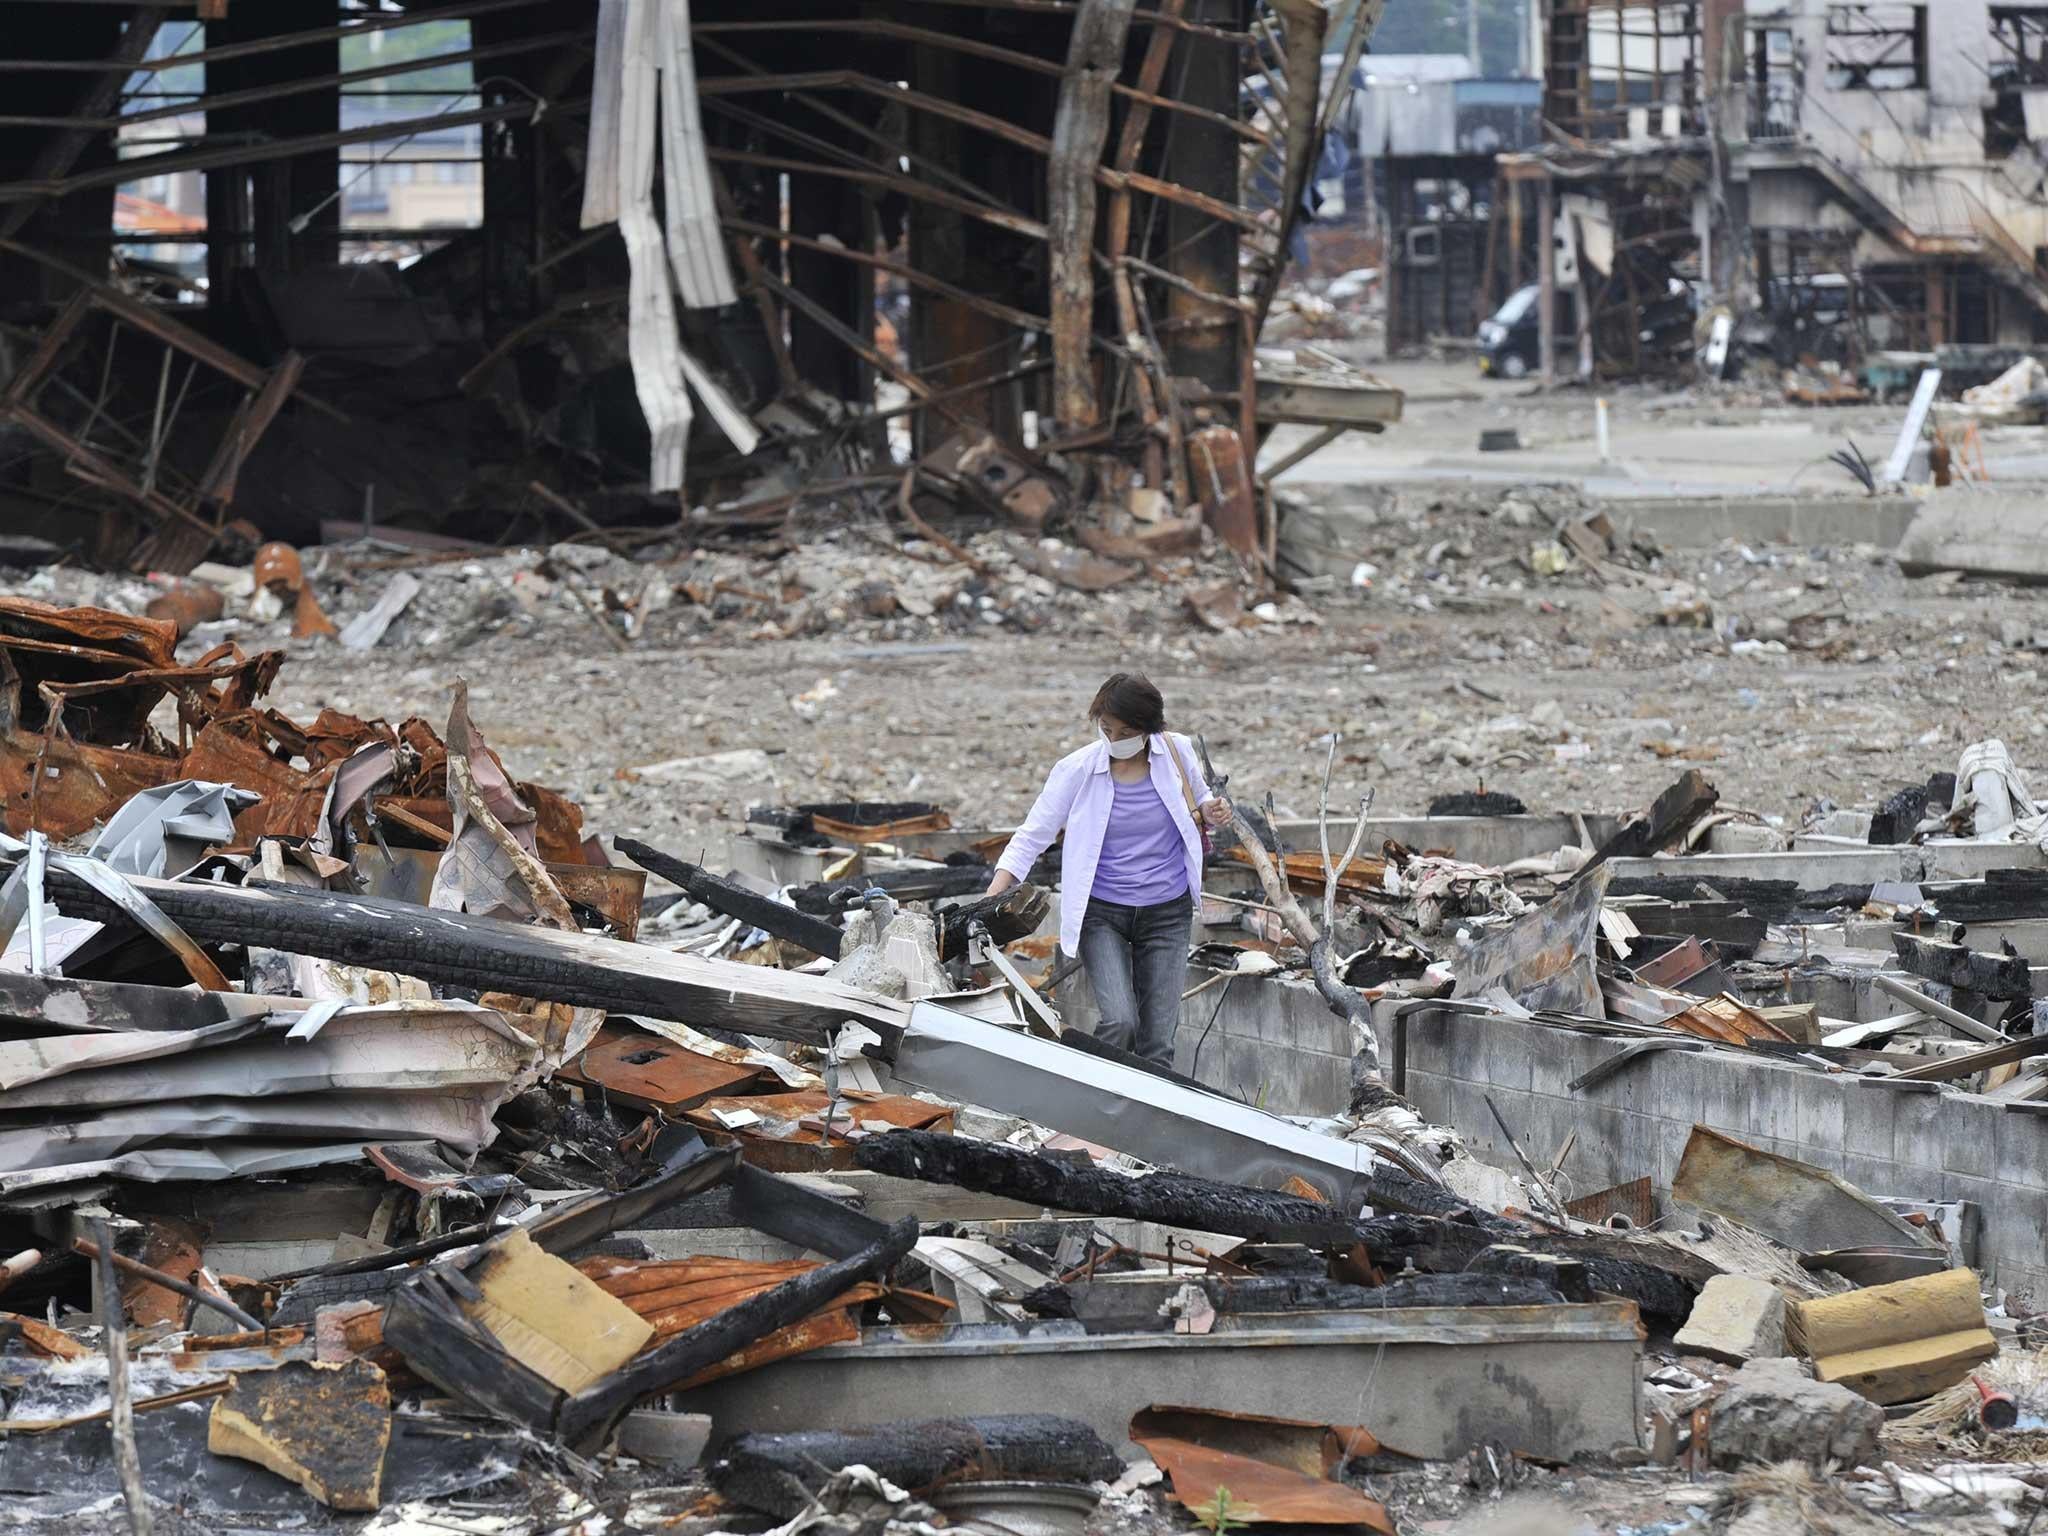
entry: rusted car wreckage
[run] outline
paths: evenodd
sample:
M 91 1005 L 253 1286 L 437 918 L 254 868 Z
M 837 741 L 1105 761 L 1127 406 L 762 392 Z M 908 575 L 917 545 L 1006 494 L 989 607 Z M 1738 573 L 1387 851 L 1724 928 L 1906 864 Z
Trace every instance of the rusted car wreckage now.
M 788 8 L 627 0 L 481 0 L 362 13 L 298 3 L 128 9 L 85 0 L 7 0 L 9 107 L 0 117 L 0 264 L 12 300 L 0 336 L 0 502 L 16 525 L 115 563 L 174 572 L 257 533 L 306 544 L 341 527 L 411 524 L 497 539 L 517 530 L 694 521 L 706 537 L 774 534 L 799 504 L 862 502 L 913 531 L 952 504 L 1034 531 L 1084 527 L 1097 554 L 1133 559 L 1187 542 L 1200 516 L 1241 554 L 1271 558 L 1273 516 L 1256 446 L 1277 422 L 1374 432 L 1399 415 L 1399 393 L 1344 367 L 1256 357 L 1318 151 L 1343 95 L 1325 87 L 1325 47 L 1355 61 L 1382 7 L 1369 2 L 1339 40 L 1321 0 L 1011 0 Z M 482 221 L 474 230 L 371 230 L 418 260 L 364 261 L 365 235 L 339 217 L 346 149 L 458 129 L 481 132 Z M 117 186 L 203 172 L 207 218 L 174 238 L 205 247 L 205 283 L 135 257 L 113 214 Z M 471 46 L 343 68 L 342 39 L 461 21 Z M 442 110 L 361 120 L 342 106 L 366 95 L 400 103 L 424 70 L 474 73 Z M 171 94 L 170 69 L 205 82 L 188 97 Z

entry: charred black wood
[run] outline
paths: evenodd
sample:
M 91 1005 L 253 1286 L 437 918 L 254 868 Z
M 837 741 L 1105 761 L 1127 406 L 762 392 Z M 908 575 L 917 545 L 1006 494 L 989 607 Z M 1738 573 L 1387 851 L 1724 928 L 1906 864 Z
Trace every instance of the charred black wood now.
M 855 1146 L 855 1159 L 863 1169 L 893 1176 L 954 1185 L 1043 1207 L 1093 1215 L 1129 1217 L 1241 1237 L 1345 1248 L 1358 1239 L 1354 1224 L 1332 1208 L 1312 1200 L 1168 1173 L 1153 1173 L 1138 1179 L 997 1144 L 929 1132 L 903 1131 L 865 1138 Z
M 1378 1215 L 1356 1220 L 1311 1200 L 1176 1174 L 1154 1173 L 1136 1179 L 1014 1148 L 928 1132 L 898 1131 L 865 1139 L 854 1150 L 860 1167 L 898 1177 L 950 1184 L 1054 1209 L 1146 1220 L 1259 1240 L 1344 1250 L 1360 1243 L 1383 1268 L 1412 1260 L 1417 1269 L 1444 1275 L 1465 1271 L 1479 1253 L 1503 1241 L 1581 1262 L 1592 1289 L 1636 1301 L 1647 1315 L 1682 1321 L 1715 1266 L 1691 1254 L 1633 1244 L 1619 1236 L 1556 1233 L 1475 1209 L 1448 1192 L 1386 1167 L 1375 1170 L 1366 1196 Z
M 823 849 L 835 846 L 831 839 L 815 831 L 811 815 L 797 808 L 760 806 L 748 808 L 746 819 L 749 825 L 772 829 L 786 846 Z
M 2032 997 L 2032 986 L 2028 962 L 2006 940 L 1999 954 L 1973 950 L 1961 944 L 1932 940 L 1897 931 L 1891 938 L 1900 964 L 1912 974 L 1994 1000 L 2006 1001 Z
M 862 1465 L 912 1493 L 925 1493 L 945 1483 L 964 1481 L 1045 1481 L 1083 1484 L 1118 1476 L 1123 1464 L 1108 1443 L 1082 1422 L 1045 1413 L 886 1423 L 851 1432 L 818 1431 L 784 1434 L 745 1434 L 734 1438 L 709 1472 L 712 1487 L 729 1500 L 788 1520 L 811 1506 L 813 1495 L 844 1467 Z
M 1527 814 L 1525 802 L 1512 795 L 1495 791 L 1459 791 L 1436 796 L 1429 804 L 1427 812 L 1428 817 L 1489 817 Z
M 1689 769 L 1655 801 L 1646 814 L 1628 823 L 1596 851 L 1584 869 L 1590 870 L 1612 858 L 1649 857 L 1667 846 L 1717 803 L 1719 794 L 1698 769 Z
M 432 981 L 681 1021 L 816 1043 L 848 1016 L 843 998 L 815 1006 L 780 995 L 792 973 L 775 973 L 778 991 L 753 993 L 707 982 L 678 971 L 666 950 L 491 918 L 429 909 L 388 899 L 255 881 L 241 887 L 137 878 L 130 881 L 201 944 L 265 947 L 390 970 Z M 52 869 L 46 885 L 65 913 L 91 917 L 124 932 L 138 931 L 124 909 L 75 876 Z M 865 1021 L 892 1031 L 889 1016 Z
M 1909 786 L 1888 797 L 1873 815 L 1867 842 L 1872 845 L 1893 845 L 1910 843 L 1919 824 L 1933 807 L 1945 811 L 1954 799 L 1955 774 L 1947 772 L 1934 774 L 1926 784 Z
M 777 1331 L 797 1324 L 862 1282 L 878 1279 L 915 1246 L 920 1232 L 916 1219 L 907 1217 L 885 1230 L 878 1240 L 853 1255 L 803 1273 L 735 1305 L 645 1353 L 568 1400 L 561 1408 L 556 1429 L 572 1447 L 587 1451 L 602 1443 L 631 1406 L 645 1396 L 674 1390 L 718 1362 Z
M 694 900 L 722 915 L 739 921 L 833 961 L 840 958 L 844 934 L 838 926 L 725 879 L 637 840 L 614 836 L 614 847 L 642 868 L 681 887 Z
M 615 1194 L 598 1194 L 562 1204 L 529 1229 L 533 1243 L 560 1256 L 620 1229 L 634 1227 L 656 1212 L 730 1180 L 741 1159 L 737 1148 L 715 1150 L 699 1146 L 695 1152 L 631 1189 Z
M 1553 1254 L 1539 1253 L 1517 1244 L 1496 1244 L 1479 1253 L 1468 1266 L 1466 1273 L 1508 1277 L 1539 1282 L 1556 1290 L 1568 1301 L 1589 1303 L 1594 1297 L 1583 1262 Z
M 968 953 L 971 929 L 977 921 L 986 927 L 992 941 L 999 947 L 1031 935 L 1041 926 L 1050 910 L 1050 893 L 1043 887 L 1025 882 L 996 897 L 984 896 L 936 911 L 938 956 L 943 963 Z
M 838 913 L 854 903 L 869 889 L 879 889 L 899 902 L 929 901 L 978 895 L 986 890 L 992 872 L 986 864 L 977 861 L 959 864 L 950 863 L 926 869 L 892 870 L 841 881 L 823 882 L 796 888 L 791 895 L 801 911 L 819 915 Z
M 1354 1285 L 1332 1280 L 1298 1276 L 1255 1277 L 1236 1279 L 1205 1277 L 1200 1282 L 1219 1314 L 1247 1314 L 1318 1310 L 1377 1310 L 1414 1307 L 1514 1306 L 1556 1304 L 1568 1299 L 1557 1288 L 1539 1278 L 1479 1272 L 1403 1275 L 1376 1287 Z
M 1711 882 L 1712 899 L 1736 904 L 1753 917 L 1770 922 L 1818 921 L 1838 911 L 1859 909 L 1870 901 L 1871 885 L 1840 884 L 1817 890 L 1802 890 L 1796 881 L 1751 879 L 1716 875 Z M 1703 881 L 1696 875 L 1616 876 L 1609 885 L 1608 897 L 1651 896 L 1678 903 L 1702 898 Z

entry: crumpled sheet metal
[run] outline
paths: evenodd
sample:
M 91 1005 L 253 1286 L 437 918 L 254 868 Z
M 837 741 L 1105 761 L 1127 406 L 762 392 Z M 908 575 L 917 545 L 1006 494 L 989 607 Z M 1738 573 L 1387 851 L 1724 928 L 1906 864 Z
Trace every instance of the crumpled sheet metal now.
M 1361 1528 L 1393 1536 L 1395 1528 L 1383 1504 L 1344 1484 L 1328 1480 L 1327 1469 L 1315 1471 L 1265 1455 L 1245 1454 L 1215 1443 L 1216 1439 L 1277 1446 L 1289 1462 L 1295 1461 L 1290 1442 L 1302 1436 L 1347 1438 L 1351 1453 L 1368 1455 L 1379 1448 L 1369 1433 L 1199 1410 L 1153 1409 L 1136 1414 L 1130 1427 L 1131 1440 L 1149 1454 L 1171 1481 L 1173 1497 L 1188 1509 L 1207 1511 L 1226 1493 L 1228 1520 L 1250 1524 L 1299 1524 Z
M 251 791 L 224 784 L 185 779 L 141 792 L 122 805 L 86 850 L 86 857 L 99 860 L 120 873 L 173 877 L 195 867 L 209 847 L 226 845 L 234 839 L 234 814 L 255 804 L 260 797 Z
M 544 1062 L 539 1047 L 494 1010 L 456 1001 L 322 1009 L 230 1020 L 195 1030 L 60 1035 L 0 1044 L 0 1102 L 10 1121 L 0 1132 L 0 1167 L 16 1172 L 97 1164 L 193 1142 L 218 1155 L 240 1142 L 329 1144 L 375 1140 L 433 1140 L 461 1154 L 477 1152 L 495 1138 L 495 1110 L 537 1078 Z
M 1604 864 L 1568 886 L 1548 902 L 1458 950 L 1448 962 L 1456 974 L 1453 998 L 1476 997 L 1500 987 L 1518 1004 L 1533 1011 L 1555 1011 L 1600 1021 L 1606 1017 L 1604 1000 L 1595 964 L 1601 906 L 1612 871 Z
M 1133 1435 L 1135 1442 L 1162 1468 L 1172 1485 L 1174 1498 L 1190 1510 L 1206 1512 L 1218 1504 L 1219 1494 L 1227 1489 L 1227 1519 L 1254 1525 L 1277 1524 L 1361 1528 L 1393 1536 L 1395 1529 L 1383 1504 L 1343 1484 L 1314 1478 L 1251 1458 L 1168 1438 Z
M 161 1146 L 104 1158 L 33 1168 L 0 1171 L 0 1199 L 11 1207 L 51 1208 L 78 1204 L 83 1192 L 114 1178 L 138 1182 L 209 1182 L 274 1175 L 308 1168 L 360 1161 L 364 1151 L 360 1137 L 341 1142 L 308 1144 L 273 1141 L 226 1142 L 210 1146 Z
M 432 908 L 519 919 L 538 919 L 567 933 L 579 930 L 566 901 L 534 852 L 536 814 L 518 795 L 506 773 L 489 752 L 467 712 L 467 685 L 458 681 L 447 734 L 447 789 L 453 824 L 453 838 L 441 856 L 427 904 Z
M 1360 1210 L 1375 1158 L 1364 1146 L 1324 1136 L 1223 1096 L 1186 1087 L 1155 1074 L 967 1016 L 938 1003 L 916 1003 L 892 1064 L 897 1080 L 958 1100 L 1013 1114 L 1158 1165 L 1168 1165 L 1199 1176 L 1266 1189 L 1279 1189 L 1298 1176 L 1341 1210 Z
M 60 871 L 78 878 L 121 907 L 136 924 L 164 944 L 178 957 L 193 981 L 206 990 L 226 992 L 230 985 L 210 955 L 121 873 L 92 858 L 50 852 L 43 860 L 46 869 Z M 41 891 L 28 892 L 25 881 L 33 863 L 32 858 L 17 866 L 0 892 L 0 963 L 14 969 L 20 953 L 13 945 L 14 928 L 33 910 L 29 941 L 31 959 L 37 942 L 33 927 L 46 916 Z M 81 944 L 99 925 L 67 924 L 68 939 Z
M 448 825 L 446 750 L 431 725 L 412 717 L 394 726 L 323 709 L 310 726 L 256 706 L 283 664 L 278 650 L 247 655 L 226 643 L 185 667 L 176 663 L 174 625 L 87 608 L 59 608 L 22 598 L 0 597 L 0 828 L 19 836 L 33 824 L 59 842 L 86 833 L 138 794 L 181 778 L 237 786 L 262 797 L 235 813 L 235 846 L 246 848 L 265 835 L 327 839 L 322 852 L 336 852 L 334 829 L 372 792 L 437 825 Z M 471 762 L 490 797 L 502 793 L 520 809 L 508 823 L 521 843 L 551 862 L 586 864 L 580 811 L 563 796 L 535 784 L 514 784 L 480 741 Z M 359 764 L 339 798 L 330 794 L 340 764 L 378 744 L 388 749 L 388 772 L 364 779 Z M 189 748 L 162 739 L 147 722 L 165 696 L 175 696 Z

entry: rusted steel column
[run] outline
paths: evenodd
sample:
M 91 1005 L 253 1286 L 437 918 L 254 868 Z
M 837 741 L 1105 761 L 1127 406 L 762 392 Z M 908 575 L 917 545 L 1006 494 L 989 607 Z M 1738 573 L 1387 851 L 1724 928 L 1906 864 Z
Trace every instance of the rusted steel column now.
M 1135 0 L 1081 0 L 1070 38 L 1066 69 L 1060 85 L 1047 173 L 1055 416 L 1063 432 L 1091 428 L 1100 421 L 1092 354 L 1097 171 L 1108 134 L 1112 88 L 1120 70 Z

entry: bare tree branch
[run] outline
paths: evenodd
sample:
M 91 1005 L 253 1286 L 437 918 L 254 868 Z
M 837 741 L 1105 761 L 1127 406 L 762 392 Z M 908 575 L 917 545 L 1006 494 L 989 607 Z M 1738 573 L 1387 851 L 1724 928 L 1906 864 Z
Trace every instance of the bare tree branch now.
M 1328 931 L 1320 930 L 1289 884 L 1256 827 L 1234 802 L 1229 802 L 1233 827 L 1270 903 L 1293 938 L 1307 954 L 1317 989 L 1333 1012 L 1346 1019 L 1352 1032 L 1352 1113 L 1359 1113 L 1392 1097 L 1383 1078 L 1380 1051 L 1369 1005 L 1356 989 L 1347 986 L 1336 972 Z M 1213 771 L 1204 740 L 1196 738 L 1197 752 L 1212 790 L 1221 795 L 1220 779 Z M 1344 862 L 1347 867 L 1364 832 L 1364 805 Z M 1267 797 L 1267 815 L 1276 849 L 1279 845 L 1276 813 L 1269 793 Z M 1284 848 L 1278 856 L 1284 862 Z

